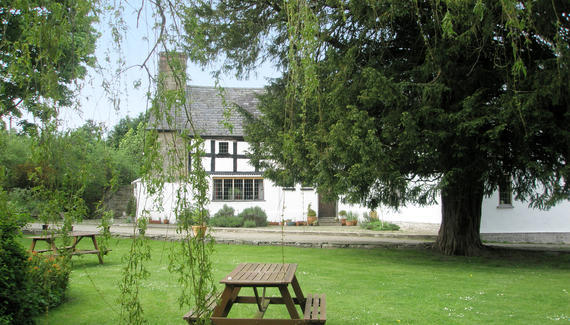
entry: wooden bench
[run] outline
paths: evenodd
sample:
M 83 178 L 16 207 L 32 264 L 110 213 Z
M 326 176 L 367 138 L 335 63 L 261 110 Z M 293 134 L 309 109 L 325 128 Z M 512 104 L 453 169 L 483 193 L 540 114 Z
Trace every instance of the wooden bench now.
M 210 294 L 206 296 L 206 308 L 210 316 L 213 311 L 213 310 L 216 306 L 219 298 L 221 296 L 218 294 Z M 184 315 L 183 318 L 185 320 L 190 324 L 194 324 L 199 320 L 201 315 L 197 312 L 199 311 L 194 308 L 192 308 L 189 312 Z
M 326 321 L 326 298 L 325 294 L 308 294 L 306 298 L 305 310 L 304 315 L 304 319 L 307 324 L 324 324 Z

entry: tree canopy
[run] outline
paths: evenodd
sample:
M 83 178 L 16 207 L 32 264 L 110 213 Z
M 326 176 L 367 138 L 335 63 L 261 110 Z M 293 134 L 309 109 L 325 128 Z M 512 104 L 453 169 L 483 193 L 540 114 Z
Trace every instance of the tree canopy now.
M 381 204 L 398 207 L 411 203 L 431 204 L 441 197 L 443 219 L 438 240 L 439 249 L 448 254 L 475 254 L 482 246 L 479 236 L 482 197 L 496 190 L 505 179 L 512 179 L 512 187 L 517 199 L 529 201 L 532 207 L 547 208 L 570 197 L 568 160 L 570 152 L 569 72 L 570 4 L 566 1 L 424 1 L 298 2 L 298 7 L 282 9 L 280 2 L 252 1 L 227 1 L 217 7 L 203 4 L 197 12 L 201 13 L 211 52 L 226 56 L 226 67 L 253 68 L 257 60 L 271 58 L 285 67 L 285 75 L 270 86 L 260 105 L 263 116 L 250 120 L 246 138 L 252 145 L 252 159 L 272 179 L 284 182 L 292 180 L 315 183 L 321 192 L 332 196 L 345 195 L 350 201 L 363 203 L 372 208 Z M 264 19 L 252 19 L 265 12 Z
M 44 1 L 16 0 L 0 0 L 0 7 L 0 87 L 0 117 L 9 116 L 22 117 L 22 112 L 28 112 L 40 119 L 46 121 L 57 115 L 56 106 L 71 106 L 75 81 L 84 77 L 86 73 L 86 66 L 94 63 L 95 42 L 98 35 L 92 25 L 96 20 L 95 11 L 95 2 L 86 0 Z

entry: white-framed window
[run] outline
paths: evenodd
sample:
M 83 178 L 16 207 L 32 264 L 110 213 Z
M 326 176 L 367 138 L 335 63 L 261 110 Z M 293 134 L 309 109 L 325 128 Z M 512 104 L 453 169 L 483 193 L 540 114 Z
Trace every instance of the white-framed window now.
M 213 194 L 212 201 L 260 201 L 264 200 L 264 186 L 262 178 L 213 178 Z
M 512 208 L 512 184 L 511 179 L 509 175 L 505 175 L 500 181 L 498 186 L 499 192 L 499 203 L 498 208 Z
M 218 147 L 219 145 L 218 152 L 221 154 L 228 154 L 229 152 L 229 143 L 227 142 L 219 142 Z

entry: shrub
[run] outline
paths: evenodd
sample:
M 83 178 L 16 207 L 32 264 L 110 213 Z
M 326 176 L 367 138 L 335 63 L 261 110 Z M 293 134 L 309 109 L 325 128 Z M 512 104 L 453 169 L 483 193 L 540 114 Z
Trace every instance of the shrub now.
M 29 295 L 31 291 L 31 286 L 29 281 L 27 272 L 23 272 L 27 266 L 26 262 L 28 255 L 26 251 L 19 242 L 20 232 L 23 223 L 11 214 L 8 208 L 6 201 L 5 192 L 0 189 L 0 233 L 0 324 L 25 324 L 32 323 L 31 318 L 31 313 L 34 309 L 30 302 Z
M 209 225 L 216 227 L 241 227 L 244 221 L 243 218 L 235 216 L 235 210 L 231 207 L 230 207 L 225 204 L 218 212 L 217 211 L 214 215 L 210 220 Z
M 256 225 L 255 221 L 251 220 L 246 220 L 245 222 L 244 220 L 243 227 L 248 228 L 252 228 L 256 227 Z
M 16 211 L 20 213 L 26 214 L 30 216 L 36 216 L 40 215 L 40 212 L 44 209 L 45 203 L 39 199 L 35 196 L 33 190 L 29 189 L 19 188 L 12 188 L 7 194 L 8 203 L 12 211 Z
M 210 219 L 209 224 L 210 226 L 217 227 L 240 227 L 242 226 L 244 222 L 243 218 L 242 218 L 238 216 L 216 216 L 216 215 Z
M 254 207 L 252 207 L 244 209 L 238 216 L 242 218 L 243 218 L 244 222 L 248 220 L 253 220 L 255 223 L 257 227 L 263 227 L 267 226 L 267 216 L 265 212 L 258 206 Z
M 388 222 L 376 220 L 374 221 L 365 221 L 361 223 L 361 227 L 365 229 L 371 230 L 382 231 L 396 231 L 400 229 L 398 225 Z
M 225 204 L 224 205 L 219 211 L 214 214 L 214 217 L 224 216 L 229 217 L 234 217 L 235 215 L 235 210 L 231 207 L 230 207 Z
M 63 302 L 65 297 L 65 291 L 68 285 L 71 269 L 67 258 L 62 256 L 54 257 L 53 255 L 49 256 L 45 256 L 34 254 L 28 258 L 29 279 L 33 287 L 30 296 L 39 311 L 49 308 L 57 306 Z
M 348 213 L 344 210 L 340 210 L 342 211 L 339 211 L 338 216 L 341 217 L 345 217 L 347 214 Z

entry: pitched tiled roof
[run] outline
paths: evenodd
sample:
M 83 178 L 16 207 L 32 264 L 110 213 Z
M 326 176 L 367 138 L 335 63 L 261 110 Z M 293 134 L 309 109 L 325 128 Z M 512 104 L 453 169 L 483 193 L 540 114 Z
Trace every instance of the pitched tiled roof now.
M 186 91 L 188 105 L 185 106 L 189 108 L 195 129 L 202 137 L 243 137 L 244 133 L 241 114 L 237 111 L 236 106 L 244 109 L 256 116 L 260 114 L 257 108 L 258 101 L 257 96 L 265 91 L 261 88 L 225 88 L 222 90 L 223 94 L 223 101 L 219 89 L 213 87 L 191 86 L 187 86 Z M 157 123 L 155 118 L 151 116 L 150 125 L 164 131 L 171 130 L 178 130 L 191 129 L 184 107 L 178 109 L 172 108 L 170 115 L 174 117 L 173 123 L 170 125 L 163 119 Z M 229 122 L 233 127 L 232 133 L 228 128 L 224 126 L 224 108 L 231 107 Z

